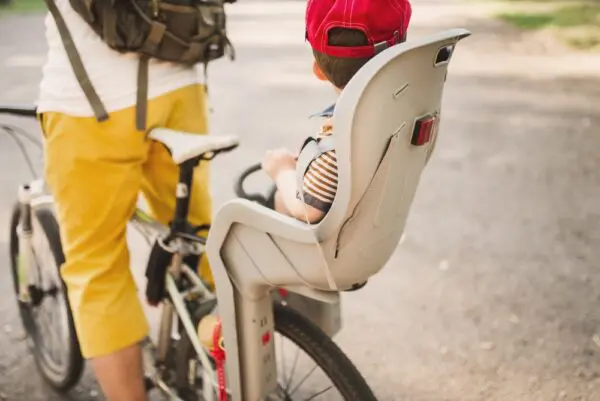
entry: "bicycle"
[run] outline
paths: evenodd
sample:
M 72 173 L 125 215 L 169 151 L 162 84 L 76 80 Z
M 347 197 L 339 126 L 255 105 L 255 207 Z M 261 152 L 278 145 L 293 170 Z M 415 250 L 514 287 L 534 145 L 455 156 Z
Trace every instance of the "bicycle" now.
M 152 245 L 146 272 L 149 281 L 145 294 L 151 304 L 163 304 L 157 341 L 145 341 L 144 348 L 148 361 L 148 384 L 159 389 L 171 399 L 186 401 L 231 401 L 294 400 L 298 389 L 318 366 L 333 384 L 304 399 L 326 396 L 334 386 L 344 401 L 373 401 L 377 399 L 357 369 L 330 338 L 339 330 L 339 292 L 359 288 L 386 265 L 400 241 L 422 172 L 435 148 L 441 112 L 442 95 L 450 61 L 458 42 L 471 34 L 465 29 L 453 29 L 391 47 L 370 60 L 345 87 L 337 103 L 334 119 L 339 177 L 335 201 L 322 221 L 313 226 L 265 208 L 274 197 L 244 193 L 242 181 L 258 167 L 251 167 L 237 180 L 236 191 L 247 199 L 232 200 L 218 209 L 212 227 L 192 227 L 187 223 L 188 189 L 196 165 L 238 147 L 234 137 L 197 136 L 163 129 L 153 129 L 148 137 L 165 145 L 180 168 L 176 212 L 169 227 L 161 225 L 139 209 L 130 222 Z M 19 200 L 11 224 L 11 263 L 15 290 L 24 325 L 31 338 L 39 369 L 48 382 L 61 391 L 69 389 L 79 378 L 82 362 L 64 288 L 57 269 L 64 260 L 51 199 L 40 180 L 21 187 Z M 63 366 L 48 360 L 43 333 L 36 326 L 38 312 L 45 298 L 58 300 L 66 347 Z M 304 352 L 315 366 L 296 386 L 284 371 L 286 365 L 275 360 L 285 356 L 285 347 L 276 348 L 272 333 L 277 333 Z M 217 306 L 222 319 L 215 330 L 210 352 L 201 344 L 195 328 Z M 207 288 L 187 260 L 207 251 L 217 288 L 214 293 Z M 33 262 L 44 247 L 54 262 L 50 269 L 42 269 Z M 35 109 L 0 107 L 1 112 L 35 117 Z M 210 228 L 207 240 L 197 235 L 198 230 Z M 34 238 L 42 237 L 48 245 L 36 247 Z M 298 352 L 292 365 L 291 376 L 298 370 Z M 16 139 L 15 129 L 4 129 Z
M 238 147 L 237 139 L 191 135 L 159 128 L 150 132 L 149 138 L 165 143 L 165 137 L 176 138 L 182 146 L 170 151 L 180 170 L 175 216 L 170 226 L 163 226 L 139 208 L 129 222 L 152 246 L 145 274 L 151 277 L 146 288 L 146 297 L 154 304 L 162 303 L 160 326 L 157 331 L 158 341 L 154 344 L 148 337 L 143 344 L 146 361 L 146 381 L 148 389 L 157 388 L 171 400 L 192 401 L 222 401 L 229 398 L 223 382 L 218 380 L 221 361 L 200 342 L 196 330 L 200 321 L 218 306 L 215 295 L 196 274 L 188 260 L 196 258 L 203 253 L 206 240 L 196 233 L 210 227 L 191 227 L 187 221 L 189 201 L 187 189 L 191 183 L 195 166 Z M 59 392 L 69 391 L 79 380 L 84 366 L 77 339 L 65 286 L 59 274 L 59 268 L 65 260 L 61 245 L 59 227 L 53 209 L 53 200 L 40 179 L 21 186 L 10 224 L 10 251 L 13 285 L 22 322 L 28 336 L 38 369 L 45 380 Z M 266 398 L 273 400 L 313 399 L 317 397 L 354 401 L 376 400 L 375 396 L 357 369 L 326 333 L 308 318 L 295 309 L 293 296 L 282 290 L 273 292 L 274 331 L 297 348 L 289 377 L 285 370 L 285 362 L 279 364 L 277 389 Z M 318 366 L 331 381 L 331 386 L 323 388 L 308 396 L 298 392 Z M 315 365 L 298 383 L 292 378 L 299 366 L 299 351 L 303 351 Z M 0 113 L 28 117 L 36 117 L 35 108 L 0 106 Z M 259 196 L 244 194 L 242 182 L 248 174 L 258 169 L 254 166 L 242 174 L 236 185 L 236 192 L 260 202 L 265 200 Z M 25 150 L 15 126 L 0 125 Z M 327 398 L 334 387 L 342 398 Z M 284 359 L 286 349 L 281 342 L 278 355 Z M 34 138 L 20 132 L 33 142 Z

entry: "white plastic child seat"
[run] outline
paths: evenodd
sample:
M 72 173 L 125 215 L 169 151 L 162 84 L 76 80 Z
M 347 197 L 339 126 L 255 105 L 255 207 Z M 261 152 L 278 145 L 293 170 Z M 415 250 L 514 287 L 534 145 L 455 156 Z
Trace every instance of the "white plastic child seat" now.
M 368 279 L 384 266 L 398 245 L 417 188 L 421 173 L 435 145 L 436 134 L 421 147 L 411 143 L 416 122 L 427 115 L 440 117 L 442 95 L 449 61 L 456 43 L 471 34 L 466 30 L 456 29 L 417 39 L 387 49 L 364 66 L 343 91 L 336 105 L 333 120 L 335 148 L 337 155 L 339 176 L 337 193 L 331 209 L 319 224 L 311 226 L 246 200 L 234 200 L 223 205 L 216 215 L 208 239 L 207 251 L 215 277 L 228 359 L 228 386 L 234 395 L 234 400 L 259 401 L 276 383 L 274 364 L 268 356 L 272 349 L 260 343 L 261 334 L 273 328 L 268 293 L 273 286 L 284 286 L 325 302 L 337 303 L 337 290 L 345 290 Z
M 151 130 L 148 136 L 151 139 L 162 143 L 169 151 L 173 160 L 178 165 L 206 153 L 216 152 L 234 147 L 238 145 L 240 140 L 235 136 L 221 136 L 201 135 L 189 133 L 163 128 L 156 128 Z

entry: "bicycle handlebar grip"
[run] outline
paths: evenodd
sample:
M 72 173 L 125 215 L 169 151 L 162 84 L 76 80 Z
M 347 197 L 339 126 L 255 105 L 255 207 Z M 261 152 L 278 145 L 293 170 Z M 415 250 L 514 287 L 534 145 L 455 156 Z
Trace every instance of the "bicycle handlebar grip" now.
M 0 104 L 0 114 L 5 114 L 24 117 L 37 117 L 37 110 L 35 106 L 26 106 L 6 105 Z
M 247 199 L 261 204 L 262 205 L 266 205 L 267 201 L 264 196 L 258 193 L 248 193 L 244 191 L 243 185 L 245 180 L 252 174 L 262 169 L 261 162 L 256 164 L 252 165 L 242 172 L 235 183 L 234 190 L 237 196 L 241 198 Z

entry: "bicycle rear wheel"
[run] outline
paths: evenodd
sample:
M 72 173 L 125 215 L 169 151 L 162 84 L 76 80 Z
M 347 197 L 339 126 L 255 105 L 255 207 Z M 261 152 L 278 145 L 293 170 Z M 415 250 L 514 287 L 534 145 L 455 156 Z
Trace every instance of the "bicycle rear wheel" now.
M 279 387 L 273 395 L 273 399 L 289 401 L 311 400 L 334 401 L 377 401 L 376 397 L 358 370 L 331 338 L 301 314 L 287 306 L 275 303 L 274 307 L 276 352 Z M 186 335 L 183 334 L 178 346 L 177 376 L 184 382 L 189 377 L 190 369 L 201 371 L 194 364 L 198 364 L 193 347 Z M 184 388 L 177 389 L 181 397 L 186 401 L 198 401 L 202 399 L 198 394 L 200 389 Z M 290 353 L 290 348 L 296 348 L 297 353 Z M 308 358 L 300 359 L 300 351 Z M 291 361 L 286 361 L 286 356 L 292 356 Z M 324 374 L 319 375 L 318 371 Z
M 17 204 L 13 210 L 10 226 L 10 255 L 13 284 L 23 326 L 29 338 L 29 344 L 39 370 L 45 381 L 58 391 L 67 391 L 79 381 L 83 370 L 84 364 L 74 326 L 65 286 L 59 274 L 59 268 L 65 262 L 60 239 L 58 224 L 51 207 L 39 206 L 32 210 L 32 247 L 33 261 L 36 265 L 40 279 L 33 289 L 36 294 L 30 297 L 32 301 L 25 303 L 19 300 L 19 265 L 20 261 L 18 227 L 22 210 Z
M 278 364 L 278 373 L 280 386 L 279 395 L 287 401 L 311 400 L 346 401 L 377 401 L 376 397 L 358 370 L 332 339 L 300 313 L 286 306 L 275 304 L 275 325 L 276 333 L 280 334 L 280 344 L 276 344 L 276 356 Z M 292 364 L 285 363 L 285 356 L 289 355 L 285 342 L 289 342 L 299 348 L 293 358 Z M 326 386 L 323 379 L 316 373 L 318 368 L 331 382 L 330 386 Z M 308 356 L 308 360 L 300 361 L 299 349 Z

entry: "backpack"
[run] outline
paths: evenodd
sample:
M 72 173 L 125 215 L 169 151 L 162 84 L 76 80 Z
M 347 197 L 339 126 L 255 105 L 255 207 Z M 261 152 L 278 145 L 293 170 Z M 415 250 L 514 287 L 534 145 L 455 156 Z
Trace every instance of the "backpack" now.
M 110 48 L 121 53 L 139 53 L 138 82 L 136 112 L 136 128 L 141 131 L 146 129 L 148 85 L 148 62 L 152 58 L 191 66 L 203 62 L 206 71 L 207 63 L 228 54 L 233 61 L 234 55 L 233 47 L 226 34 L 226 19 L 224 3 L 232 3 L 237 0 L 69 0 L 72 7 Z M 108 114 L 90 81 L 74 42 L 54 0 L 44 0 L 55 21 L 69 60 L 77 79 L 99 122 L 108 120 Z

